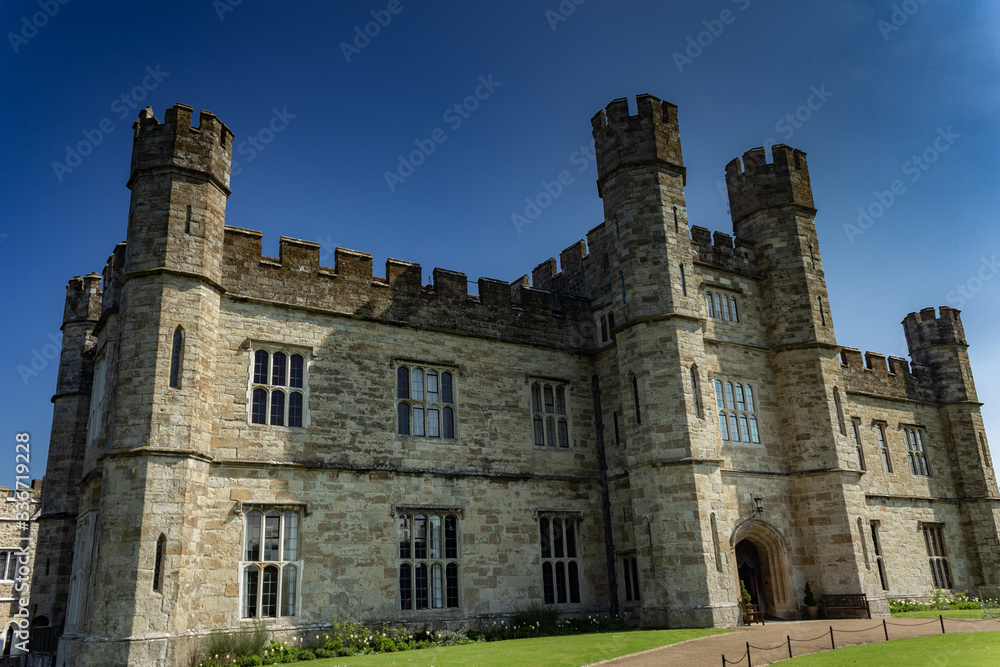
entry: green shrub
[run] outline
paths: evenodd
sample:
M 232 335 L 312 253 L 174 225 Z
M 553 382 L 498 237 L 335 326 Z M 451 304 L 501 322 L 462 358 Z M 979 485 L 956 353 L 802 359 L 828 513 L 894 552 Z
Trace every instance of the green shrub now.
M 202 647 L 202 654 L 206 656 L 201 667 L 207 667 L 212 662 L 228 661 L 232 665 L 232 660 L 261 655 L 268 641 L 268 630 L 266 624 L 260 620 L 255 620 L 251 627 L 247 627 L 235 632 L 214 631 L 205 638 Z
M 551 634 L 555 629 L 561 613 L 557 608 L 532 602 L 526 606 L 520 606 L 511 618 L 511 629 L 520 629 L 524 632 L 531 633 L 534 627 L 534 633 L 525 636 L 535 636 L 539 634 Z
M 301 650 L 298 655 L 298 659 L 302 661 L 314 660 L 318 657 L 313 650 Z

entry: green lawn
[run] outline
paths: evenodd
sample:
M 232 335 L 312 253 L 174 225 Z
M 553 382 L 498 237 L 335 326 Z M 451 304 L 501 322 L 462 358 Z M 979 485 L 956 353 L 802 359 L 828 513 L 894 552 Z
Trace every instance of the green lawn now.
M 413 667 L 447 667 L 453 665 L 484 667 L 517 667 L 528 666 L 577 667 L 599 661 L 690 639 L 727 632 L 719 629 L 681 629 L 673 630 L 629 631 L 513 640 L 362 656 L 311 661 L 301 664 L 310 667 L 364 667 L 390 665 Z
M 973 609 L 971 610 L 932 610 L 896 613 L 891 614 L 893 618 L 938 618 L 940 614 L 946 619 L 981 619 L 983 615 L 982 609 Z
M 845 648 L 808 655 L 775 663 L 785 667 L 840 667 L 846 665 L 877 665 L 881 667 L 909 667 L 915 665 L 947 665 L 966 667 L 996 667 L 1000 662 L 1000 632 L 935 635 Z

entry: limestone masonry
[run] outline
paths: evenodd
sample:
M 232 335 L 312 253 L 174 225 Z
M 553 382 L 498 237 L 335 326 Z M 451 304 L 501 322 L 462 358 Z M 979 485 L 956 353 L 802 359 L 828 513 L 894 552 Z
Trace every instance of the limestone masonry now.
M 800 618 L 806 582 L 818 596 L 865 592 L 875 614 L 887 614 L 887 598 L 1000 583 L 1000 504 L 959 312 L 946 306 L 904 316 L 911 361 L 839 346 L 829 305 L 805 152 L 782 145 L 752 149 L 725 166 L 734 234 L 689 225 L 676 106 L 642 94 L 632 117 L 625 99 L 614 100 L 592 120 L 604 221 L 580 240 L 513 283 L 481 278 L 473 296 L 462 273 L 437 268 L 425 286 L 419 265 L 390 258 L 378 277 L 369 254 L 337 248 L 333 267 L 321 267 L 318 244 L 281 237 L 279 258 L 261 256 L 261 233 L 225 225 L 234 134 L 216 116 L 177 104 L 159 121 L 147 107 L 134 125 L 127 240 L 115 248 L 103 271 L 70 280 L 38 544 L 39 560 L 30 595 L 34 611 L 61 634 L 55 666 L 186 665 L 209 630 L 236 630 L 262 618 L 280 639 L 306 635 L 348 616 L 408 623 L 414 629 L 503 619 L 525 603 L 553 604 L 566 614 L 618 613 L 647 626 L 726 626 L 738 623 L 740 580 L 769 616 Z

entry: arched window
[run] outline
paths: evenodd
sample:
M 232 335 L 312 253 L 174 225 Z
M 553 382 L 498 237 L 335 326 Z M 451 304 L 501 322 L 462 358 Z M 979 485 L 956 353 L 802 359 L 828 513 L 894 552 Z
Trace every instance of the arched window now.
M 267 618 L 296 615 L 301 564 L 299 557 L 299 514 L 292 511 L 269 511 L 265 513 L 255 510 L 246 513 L 242 573 L 242 618 Z
M 860 433 L 860 420 L 855 418 L 856 419 L 852 419 L 852 435 L 856 449 L 859 470 L 866 471 L 866 463 Z
M 154 559 L 153 584 L 153 590 L 157 592 L 162 592 L 163 563 L 166 538 L 162 533 L 158 538 L 156 543 Z
M 725 381 L 716 379 L 715 383 L 716 403 L 719 410 L 719 422 L 721 439 L 725 441 L 760 444 L 760 435 L 754 393 L 751 385 L 740 382 Z
M 846 430 L 840 395 L 839 388 L 834 387 L 834 399 L 838 428 L 841 434 L 846 435 Z
M 433 512 L 428 514 L 401 513 L 398 517 L 399 550 L 398 555 L 399 589 L 400 610 L 417 610 L 455 608 L 459 607 L 458 530 L 458 516 L 451 514 Z
M 696 417 L 702 417 L 698 393 L 697 366 L 692 366 L 690 370 L 690 380 L 694 411 Z
M 732 296 L 729 297 L 731 308 L 732 321 L 737 323 L 740 321 L 738 311 L 736 298 Z
M 454 377 L 452 372 L 438 369 L 409 366 L 399 366 L 396 371 L 397 434 L 452 439 L 456 438 L 456 431 L 454 397 Z
M 580 602 L 580 568 L 576 541 L 578 519 L 570 516 L 557 516 L 551 517 L 541 516 L 539 520 L 540 541 L 541 549 L 543 595 L 546 604 L 574 604 Z
M 181 379 L 181 371 L 184 336 L 183 328 L 178 326 L 173 333 L 171 355 L 169 382 L 170 388 L 179 388 Z
M 705 292 L 705 300 L 706 300 L 708 316 L 711 318 L 715 318 L 715 310 L 713 300 L 713 296 L 711 292 Z
M 303 427 L 306 421 L 306 385 L 304 355 L 296 353 L 259 349 L 254 352 L 253 360 L 250 423 L 275 426 Z

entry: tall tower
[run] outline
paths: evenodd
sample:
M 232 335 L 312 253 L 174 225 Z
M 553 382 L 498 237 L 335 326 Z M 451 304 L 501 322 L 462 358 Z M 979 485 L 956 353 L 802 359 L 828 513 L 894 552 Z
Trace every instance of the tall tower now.
M 135 124 L 129 187 L 132 191 L 123 269 L 116 285 L 118 304 L 116 342 L 109 438 L 102 442 L 101 475 L 86 475 L 88 497 L 95 499 L 89 522 L 78 531 L 67 627 L 58 656 L 69 664 L 151 664 L 159 660 L 182 661 L 164 635 L 182 635 L 187 628 L 185 611 L 198 605 L 201 530 L 200 507 L 206 497 L 212 433 L 217 332 L 220 305 L 225 206 L 228 195 L 233 133 L 212 114 L 202 110 L 198 127 L 191 127 L 192 108 L 181 103 L 166 111 L 163 124 L 146 107 Z
M 591 120 L 597 155 L 598 187 L 606 215 L 603 225 L 589 234 L 591 272 L 587 280 L 594 307 L 615 312 L 614 346 L 603 352 L 600 364 L 605 385 L 614 389 L 623 419 L 619 421 L 627 442 L 628 498 L 617 499 L 632 510 L 631 525 L 643 534 L 633 537 L 641 573 L 642 623 L 679 626 L 707 626 L 730 623 L 735 617 L 735 600 L 714 584 L 714 553 L 710 517 L 720 503 L 722 484 L 718 458 L 719 442 L 705 409 L 708 393 L 702 390 L 699 411 L 691 393 L 691 373 L 702 374 L 698 387 L 707 387 L 701 308 L 693 265 L 695 258 L 686 216 L 684 193 L 685 178 L 676 107 L 647 94 L 637 96 L 637 114 L 630 117 L 626 99 L 614 100 Z
M 928 367 L 941 408 L 942 421 L 946 428 L 946 445 L 959 499 L 965 531 L 971 537 L 966 550 L 975 569 L 973 576 L 978 583 L 1000 584 L 1000 546 L 996 542 L 996 536 L 1000 530 L 1000 511 L 997 507 L 998 490 L 993 468 L 989 461 L 988 444 L 968 355 L 968 347 L 959 311 L 942 305 L 939 317 L 932 307 L 907 315 L 903 322 L 909 352 L 914 362 Z
M 39 556 L 32 579 L 31 597 L 34 618 L 45 617 L 51 626 L 63 626 L 66 610 L 66 592 L 69 587 L 80 495 L 78 485 L 82 475 L 93 374 L 93 349 L 96 343 L 93 333 L 102 312 L 101 275 L 91 274 L 70 280 L 67 289 L 62 328 L 63 335 L 56 392 L 52 399 L 54 407 L 45 484 L 42 491 L 43 496 L 36 552 Z
M 820 591 L 865 590 L 859 574 L 865 570 L 861 541 L 853 538 L 850 517 L 864 513 L 865 499 L 853 474 L 848 472 L 852 447 L 846 430 L 836 413 L 843 394 L 841 368 L 814 221 L 815 211 L 805 153 L 782 144 L 772 147 L 772 163 L 766 163 L 764 148 L 754 148 L 727 165 L 726 178 L 735 235 L 753 244 L 759 273 L 763 323 L 770 350 L 780 429 L 793 485 L 792 502 L 802 545 L 824 545 L 821 559 L 814 548 L 803 549 L 801 561 L 805 566 L 803 574 Z

